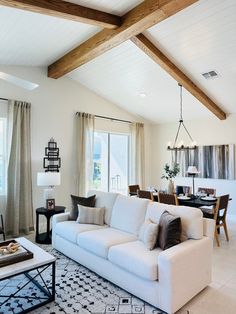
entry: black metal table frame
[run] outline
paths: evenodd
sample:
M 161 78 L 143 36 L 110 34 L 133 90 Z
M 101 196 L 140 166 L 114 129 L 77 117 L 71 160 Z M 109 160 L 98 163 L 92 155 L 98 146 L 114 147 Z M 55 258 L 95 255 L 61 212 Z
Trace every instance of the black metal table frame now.
M 19 288 L 13 293 L 9 295 L 2 295 L 0 290 L 0 298 L 7 298 L 2 304 L 0 300 L 0 308 L 1 310 L 1 307 L 12 299 L 25 299 L 29 300 L 38 299 L 45 300 L 41 302 L 26 309 L 23 309 L 23 311 L 17 313 L 23 314 L 27 313 L 38 308 L 51 302 L 55 300 L 55 261 L 53 261 L 37 267 L 35 267 L 27 271 L 23 271 L 19 273 L 0 279 L 0 281 L 2 281 L 24 274 L 29 280 L 29 281 Z M 41 297 L 37 298 L 37 296 L 24 296 L 16 295 L 17 293 L 26 287 L 29 283 L 32 283 L 38 287 L 45 295 L 45 297 Z M 44 271 L 50 267 L 51 266 L 52 268 L 52 277 L 50 283 L 47 284 L 41 275 Z M 40 277 L 45 286 L 44 288 L 36 279 L 39 276 Z M 38 273 L 36 275 L 32 277 L 29 273 L 29 272 L 34 271 L 35 269 Z M 52 285 L 51 287 L 51 291 L 50 292 L 50 288 L 47 286 Z M 4 313 L 0 310 L 0 313 L 0 314 Z

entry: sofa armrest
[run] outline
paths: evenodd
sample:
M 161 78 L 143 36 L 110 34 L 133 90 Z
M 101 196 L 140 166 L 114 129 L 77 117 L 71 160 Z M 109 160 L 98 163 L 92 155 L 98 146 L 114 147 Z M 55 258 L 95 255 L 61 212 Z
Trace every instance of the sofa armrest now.
M 66 213 L 62 213 L 54 215 L 53 214 L 52 221 L 52 245 L 54 248 L 54 240 L 56 235 L 54 229 L 55 231 L 56 224 L 60 222 L 66 221 L 70 220 L 69 219 L 70 212 L 64 212 Z
M 211 281 L 212 256 L 213 242 L 209 237 L 204 237 L 199 240 L 188 240 L 182 243 L 164 251 L 159 254 L 158 259 L 159 285 L 160 283 L 159 296 L 161 304 L 161 308 L 165 309 L 166 312 L 173 313 L 183 306 L 184 304 L 208 285 Z
M 58 223 L 59 222 L 70 220 L 69 219 L 70 212 L 64 212 L 66 213 L 62 213 L 54 215 L 53 214 L 52 221 L 52 226 Z

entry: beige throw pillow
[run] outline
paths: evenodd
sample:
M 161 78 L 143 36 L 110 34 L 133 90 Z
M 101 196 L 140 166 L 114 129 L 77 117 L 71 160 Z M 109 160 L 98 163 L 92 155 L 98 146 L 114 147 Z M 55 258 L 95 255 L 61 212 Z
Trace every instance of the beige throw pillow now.
M 78 205 L 79 217 L 78 215 L 77 222 L 83 224 L 87 224 L 104 225 L 104 219 L 105 209 L 104 207 L 100 208 L 91 207 L 87 207 L 80 205 Z
M 139 239 L 143 242 L 148 250 L 153 250 L 155 246 L 157 240 L 158 230 L 158 224 L 156 224 L 149 220 L 146 220 L 141 227 L 139 235 Z

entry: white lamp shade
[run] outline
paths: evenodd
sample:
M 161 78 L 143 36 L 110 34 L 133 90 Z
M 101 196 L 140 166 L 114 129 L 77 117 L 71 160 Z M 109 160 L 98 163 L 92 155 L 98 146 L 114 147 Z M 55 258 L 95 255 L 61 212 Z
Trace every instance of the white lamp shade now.
M 189 166 L 187 172 L 187 173 L 192 174 L 199 174 L 200 173 L 195 166 Z
M 41 172 L 37 173 L 37 185 L 40 186 L 55 186 L 60 185 L 60 173 L 56 172 Z

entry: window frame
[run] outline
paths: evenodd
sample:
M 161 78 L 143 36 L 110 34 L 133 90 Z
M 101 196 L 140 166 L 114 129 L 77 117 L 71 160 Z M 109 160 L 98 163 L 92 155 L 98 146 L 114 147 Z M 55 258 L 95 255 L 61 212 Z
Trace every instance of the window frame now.
M 94 132 L 95 133 L 102 133 L 107 135 L 108 142 L 107 143 L 107 155 L 108 153 L 107 160 L 107 178 L 108 176 L 107 185 L 107 192 L 110 192 L 111 190 L 110 174 L 111 174 L 110 168 L 111 144 L 111 136 L 114 135 L 119 135 L 127 137 L 127 181 L 128 185 L 130 181 L 131 161 L 131 151 L 130 153 L 131 145 L 131 134 L 127 132 L 123 132 L 107 131 L 99 129 L 95 129 Z

